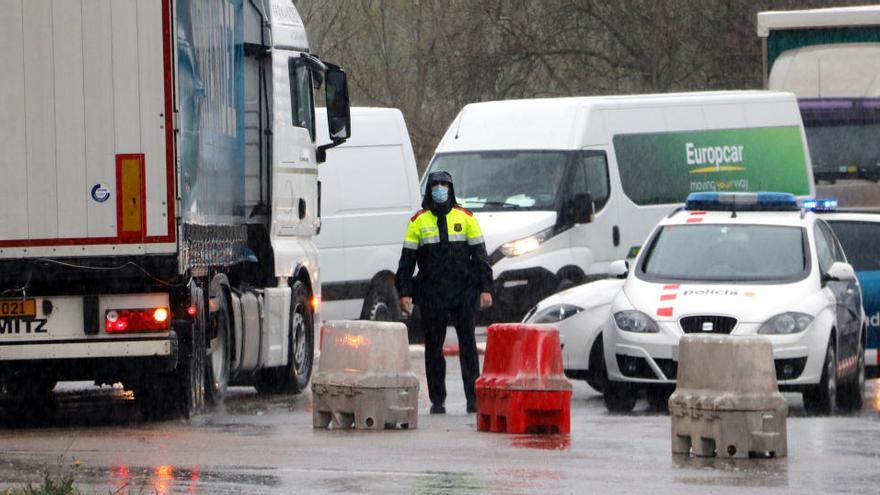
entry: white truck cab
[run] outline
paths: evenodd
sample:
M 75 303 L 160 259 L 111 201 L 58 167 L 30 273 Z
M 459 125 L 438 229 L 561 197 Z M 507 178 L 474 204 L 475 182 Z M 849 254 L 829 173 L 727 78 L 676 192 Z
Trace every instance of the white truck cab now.
M 781 190 L 804 196 L 813 194 L 811 165 L 796 100 L 792 94 L 760 91 L 736 91 L 629 96 L 588 97 L 497 101 L 465 105 L 444 135 L 426 172 L 445 170 L 452 174 L 459 203 L 474 212 L 483 230 L 495 277 L 495 319 L 519 318 L 541 298 L 565 288 L 606 276 L 612 260 L 633 257 L 656 222 L 691 192 Z

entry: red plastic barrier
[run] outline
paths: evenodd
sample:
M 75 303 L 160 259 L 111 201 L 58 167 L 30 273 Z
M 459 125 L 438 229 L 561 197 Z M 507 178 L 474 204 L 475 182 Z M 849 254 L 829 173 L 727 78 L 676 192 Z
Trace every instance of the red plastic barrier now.
M 571 385 L 565 377 L 558 331 L 553 327 L 516 324 L 495 324 L 489 327 L 483 371 L 476 383 L 477 409 L 477 430 L 512 433 L 568 433 L 570 429 L 570 413 Z

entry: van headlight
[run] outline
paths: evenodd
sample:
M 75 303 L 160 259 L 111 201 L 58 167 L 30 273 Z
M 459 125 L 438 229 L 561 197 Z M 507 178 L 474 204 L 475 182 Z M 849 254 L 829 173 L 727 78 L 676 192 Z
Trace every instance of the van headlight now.
M 528 323 L 542 324 L 551 323 L 556 323 L 564 320 L 584 310 L 577 306 L 569 304 L 556 304 L 537 312 Z
M 790 334 L 800 332 L 806 330 L 813 320 L 813 317 L 805 313 L 791 312 L 787 312 L 775 316 L 767 320 L 758 330 L 757 334 Z
M 540 245 L 551 237 L 555 227 L 551 227 L 530 236 L 503 244 L 500 248 L 502 254 L 506 257 L 514 257 L 524 255 L 534 251 L 538 249 Z
M 619 329 L 626 331 L 640 333 L 658 333 L 659 329 L 653 319 L 643 312 L 635 310 L 624 310 L 614 314 L 615 321 Z

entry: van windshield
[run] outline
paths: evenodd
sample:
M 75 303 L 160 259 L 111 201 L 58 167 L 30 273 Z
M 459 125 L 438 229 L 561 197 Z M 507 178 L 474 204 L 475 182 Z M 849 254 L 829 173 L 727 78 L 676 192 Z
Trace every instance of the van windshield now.
M 473 210 L 488 211 L 515 210 L 555 210 L 557 196 L 567 164 L 573 152 L 565 151 L 492 151 L 484 152 L 439 154 L 432 162 L 427 173 L 444 170 L 452 175 L 456 198 L 463 207 Z
M 803 228 L 771 225 L 711 225 L 682 225 L 664 226 L 653 238 L 641 267 L 641 273 L 649 279 L 716 281 L 788 281 L 803 278 L 808 266 L 808 255 L 804 240 L 805 234 Z

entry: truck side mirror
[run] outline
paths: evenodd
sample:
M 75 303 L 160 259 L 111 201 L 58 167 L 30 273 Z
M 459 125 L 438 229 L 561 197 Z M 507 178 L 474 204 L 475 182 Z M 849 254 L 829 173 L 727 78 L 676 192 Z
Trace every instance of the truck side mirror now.
M 318 146 L 316 160 L 322 164 L 326 159 L 326 150 L 341 144 L 351 136 L 351 128 L 350 105 L 346 72 L 339 67 L 329 63 L 325 63 L 327 67 L 324 77 L 325 85 L 325 100 L 327 112 L 329 136 L 331 140 L 330 144 Z
M 575 223 L 588 223 L 592 222 L 594 211 L 594 203 L 591 193 L 579 193 L 574 195 L 573 204 L 573 219 Z
M 325 75 L 325 95 L 327 110 L 329 133 L 332 141 L 348 139 L 351 135 L 351 128 L 350 107 L 346 73 L 341 68 L 330 66 Z

